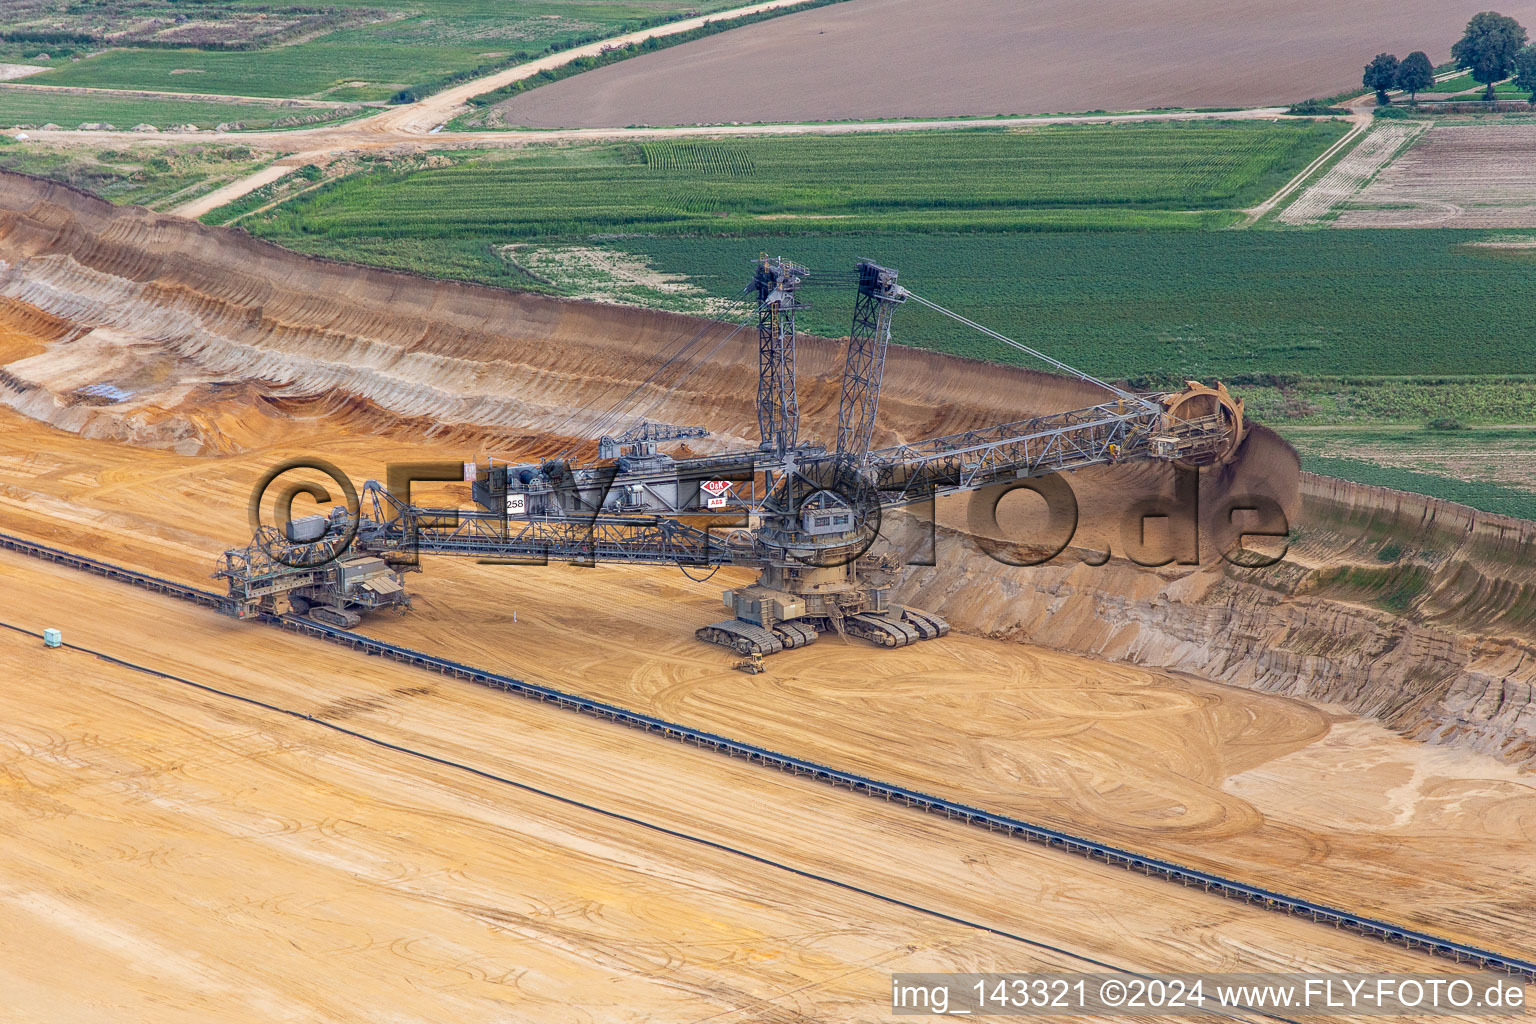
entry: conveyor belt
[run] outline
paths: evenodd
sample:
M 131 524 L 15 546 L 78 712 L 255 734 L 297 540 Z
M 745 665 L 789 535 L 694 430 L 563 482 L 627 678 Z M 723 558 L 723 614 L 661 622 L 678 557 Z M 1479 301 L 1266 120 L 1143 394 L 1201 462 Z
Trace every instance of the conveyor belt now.
M 459 679 L 506 691 L 752 762 L 1030 841 L 1279 912 L 1299 916 L 1460 963 L 1515 975 L 1536 984 L 1536 962 L 1476 947 L 1259 887 L 885 782 L 567 692 L 507 676 L 295 616 L 264 615 L 262 622 Z M 1 547 L 225 611 L 229 602 L 220 595 L 1 533 Z

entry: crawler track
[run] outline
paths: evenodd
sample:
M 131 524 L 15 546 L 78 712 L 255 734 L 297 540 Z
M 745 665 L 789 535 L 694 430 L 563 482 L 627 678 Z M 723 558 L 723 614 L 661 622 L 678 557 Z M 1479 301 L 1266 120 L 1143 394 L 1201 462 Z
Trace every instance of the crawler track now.
M 496 688 L 769 767 L 1055 848 L 1276 911 L 1306 918 L 1480 969 L 1499 971 L 1536 983 L 1536 963 L 1384 922 L 1095 841 L 813 762 L 613 705 L 489 671 L 294 616 L 263 615 L 264 623 L 482 685 Z M 223 611 L 228 603 L 221 595 L 2 533 L 0 547 Z

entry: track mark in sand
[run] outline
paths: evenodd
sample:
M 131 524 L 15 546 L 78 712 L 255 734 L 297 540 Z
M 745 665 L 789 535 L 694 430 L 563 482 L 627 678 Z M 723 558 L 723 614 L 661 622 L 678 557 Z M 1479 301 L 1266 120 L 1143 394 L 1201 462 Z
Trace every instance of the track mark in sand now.
M 609 809 L 469 765 L 375 737 L 317 717 L 254 698 L 215 687 L 71 643 L 65 643 L 64 649 L 95 657 L 161 679 L 292 718 L 300 719 L 346 736 L 415 759 L 468 774 L 673 839 L 703 847 L 928 917 L 985 933 L 1115 973 L 1144 977 L 1141 972 L 1003 929 L 848 882 L 743 849 Z M 1246 1006 L 1235 1006 L 1231 1009 L 1266 1019 L 1296 1024 L 1300 1022 Z M 2 627 L 40 639 L 40 633 L 0 621 Z M 1235 1020 L 1247 1019 L 1234 1012 L 1211 1008 L 1211 1014 Z
M 1251 902 L 1261 899 L 1268 909 L 1286 911 L 1439 955 L 1490 965 L 1499 970 L 1536 978 L 1536 964 L 1324 905 L 1306 902 L 1266 889 L 1140 855 L 1116 847 L 903 788 L 799 758 L 795 758 L 590 699 L 452 662 L 416 651 L 289 617 L 267 619 L 273 625 L 296 629 L 358 649 L 365 649 L 495 688 L 560 704 L 568 709 L 588 713 L 730 755 L 813 776 L 820 780 L 964 820 L 978 826 L 1004 831 L 1143 872 L 1201 886 L 1205 890 Z M 0 534 L 0 544 L 164 593 L 205 606 L 219 604 L 217 595 Z M 283 714 L 305 719 L 384 748 L 480 774 L 484 771 L 384 741 L 327 721 L 66 643 L 64 647 L 91 652 L 102 660 Z M 41 633 L 0 621 L 0 626 L 41 640 Z M 493 780 L 514 786 L 523 785 L 493 776 Z M 554 800 L 567 799 L 540 791 Z
M 1423 124 L 1392 123 L 1379 125 L 1370 130 L 1359 143 L 1324 175 L 1278 215 L 1278 221 L 1293 226 L 1315 225 L 1324 219 L 1338 206 L 1364 188 L 1386 164 L 1426 128 Z
M 237 991 L 213 975 L 204 953 L 194 951 L 185 954 L 142 933 L 117 927 L 95 912 L 88 902 L 36 890 L 0 893 L 0 903 L 17 913 L 26 913 L 52 928 L 79 939 L 89 947 L 134 965 L 149 975 L 170 979 L 214 1000 L 240 999 L 253 1003 L 274 1018 L 302 1019 L 302 1008 L 290 1002 L 277 992 L 258 987 L 247 987 Z

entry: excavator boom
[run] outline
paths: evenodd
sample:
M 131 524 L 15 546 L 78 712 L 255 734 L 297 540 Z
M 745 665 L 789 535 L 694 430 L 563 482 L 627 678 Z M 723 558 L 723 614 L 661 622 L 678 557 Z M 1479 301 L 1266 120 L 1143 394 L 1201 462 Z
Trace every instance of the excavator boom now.
M 856 305 L 842 373 L 835 449 L 800 440 L 795 378 L 796 312 L 808 308 L 796 295 L 810 271 L 785 260 L 764 256 L 755 269 L 760 368 L 757 407 L 761 442 L 757 447 L 681 457 L 660 451 L 660 443 L 704 436 L 703 428 L 644 422 L 599 443 L 602 462 L 583 466 L 558 457 L 536 464 L 492 461 L 475 469 L 474 510 L 415 507 L 370 480 L 356 515 L 289 524 L 282 533 L 264 526 L 248 548 L 227 552 L 217 575 L 228 580 L 233 605 L 242 616 L 273 609 L 281 596 L 294 612 L 352 625 L 364 612 L 410 606 L 399 576 L 422 554 L 517 560 L 602 561 L 687 567 L 752 566 L 761 571 L 758 582 L 723 593 L 731 618 L 697 630 L 699 638 L 752 656 L 803 646 L 827 630 L 892 647 L 945 635 L 949 626 L 934 614 L 889 602 L 894 570 L 868 554 L 885 511 L 1031 476 L 1146 459 L 1195 467 L 1230 461 L 1243 441 L 1242 403 L 1223 388 L 1191 383 L 1186 391 L 1167 395 L 1137 395 L 1068 366 L 898 286 L 896 271 L 863 260 L 858 264 Z M 1110 392 L 1104 404 L 870 450 L 895 309 L 910 299 Z

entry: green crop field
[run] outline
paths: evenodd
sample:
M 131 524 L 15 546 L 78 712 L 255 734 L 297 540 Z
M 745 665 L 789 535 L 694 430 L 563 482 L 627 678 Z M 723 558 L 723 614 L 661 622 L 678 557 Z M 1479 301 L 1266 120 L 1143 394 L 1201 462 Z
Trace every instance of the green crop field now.
M 295 97 L 314 96 L 352 100 L 383 100 L 419 79 L 475 66 L 487 59 L 478 50 L 444 47 L 422 50 L 390 45 L 362 38 L 368 30 L 337 33 L 319 41 L 260 51 L 226 52 L 183 50 L 115 50 L 31 78 L 32 83 L 118 89 L 138 89 L 264 97 Z
M 530 246 L 511 263 L 492 248 L 499 239 L 425 234 L 407 238 L 281 234 L 255 217 L 241 223 L 301 251 L 514 287 L 545 287 L 517 270 L 543 251 L 580 267 L 584 249 L 620 256 L 645 270 L 693 283 L 702 295 L 733 296 L 749 277 L 751 259 L 766 248 L 816 267 L 847 268 L 863 256 L 900 268 L 906 283 L 937 301 L 1092 372 L 1173 385 L 1184 375 L 1236 378 L 1255 391 L 1255 411 L 1270 422 L 1420 422 L 1447 413 L 1475 422 L 1510 422 L 1530 415 L 1536 382 L 1506 375 L 1531 370 L 1536 328 L 1529 315 L 1529 265 L 1489 258 L 1462 243 L 1480 233 L 1459 231 L 1214 232 L 898 233 L 794 238 L 632 237 Z M 1022 357 L 925 311 L 908 307 L 897 328 L 900 341 L 977 358 L 1012 361 Z M 847 332 L 848 296 L 810 290 L 817 306 L 801 320 L 809 330 L 838 337 Z M 692 310 L 702 307 L 661 292 L 633 294 L 633 300 Z M 588 292 L 579 272 L 571 280 L 574 295 Z
M 1414 424 L 1452 414 L 1469 423 L 1530 423 L 1536 404 L 1536 325 L 1529 315 L 1530 263 L 1481 256 L 1463 243 L 1478 232 L 1423 229 L 1280 232 L 901 233 L 781 238 L 672 236 L 534 243 L 504 258 L 484 236 L 389 238 L 280 236 L 281 243 L 322 255 L 516 287 L 546 287 L 520 268 L 528 267 L 576 294 L 712 312 L 702 298 L 736 296 L 750 277 L 752 259 L 765 249 L 820 268 L 847 269 L 860 257 L 885 261 L 918 293 L 1090 372 L 1150 387 L 1177 387 L 1185 377 L 1227 379 L 1259 418 L 1291 436 L 1290 424 Z M 1504 484 L 1389 466 L 1363 459 L 1309 456 L 1308 469 L 1368 483 L 1414 490 L 1506 514 L 1536 516 L 1536 496 Z M 1034 365 L 1025 357 L 909 302 L 896 317 L 895 341 L 980 359 Z M 852 296 L 812 284 L 802 293 L 814 306 L 800 317 L 804 329 L 836 338 L 848 333 Z M 588 269 L 619 263 L 667 286 L 624 290 L 589 280 Z
M 861 255 L 890 261 L 917 290 L 924 285 L 933 299 L 1095 373 L 1124 376 L 1367 375 L 1459 376 L 1530 371 L 1536 328 L 1528 313 L 1531 265 L 1483 256 L 1462 245 L 1473 232 L 1442 230 L 1351 230 L 1342 232 L 1085 232 L 1044 235 L 871 235 L 796 239 L 784 253 L 812 266 L 848 267 Z M 662 272 L 684 273 L 715 294 L 739 290 L 746 259 L 763 247 L 761 239 L 632 238 L 600 243 L 641 257 Z M 906 339 L 977 358 L 1008 359 L 990 343 L 918 310 L 903 310 Z M 815 329 L 846 333 L 842 318 L 823 320 L 812 314 Z
M 1474 80 L 1470 72 L 1463 72 L 1453 78 L 1438 81 L 1429 89 L 1421 91 L 1439 93 L 1458 93 L 1483 86 Z
M 328 6 L 379 8 L 380 17 L 407 16 L 374 24 L 344 28 L 311 39 L 265 49 L 244 51 L 147 48 L 114 49 L 65 63 L 30 79 L 40 84 L 272 97 L 317 97 L 361 101 L 387 99 L 400 90 L 482 66 L 506 64 L 556 48 L 577 45 L 696 12 L 705 13 L 738 5 L 736 0 L 627 0 L 611 3 L 592 0 L 415 0 L 402 11 L 366 1 Z
M 338 121 L 361 111 L 356 107 L 286 107 L 270 103 L 196 101 L 60 92 L 0 87 L 0 126 L 56 124 L 71 129 L 83 123 L 107 123 L 124 130 L 143 123 L 159 128 L 192 124 L 200 128 L 212 128 L 222 123 L 238 123 L 249 129 L 293 126 L 295 121 L 310 124 Z
M 946 303 L 1095 372 L 1125 376 L 1279 374 L 1308 376 L 1505 374 L 1530 370 L 1529 261 L 1490 256 L 1463 243 L 1482 234 L 1444 231 L 1256 232 L 1065 230 L 1188 222 L 1264 195 L 1338 136 L 1335 122 L 1046 127 L 1026 132 L 995 130 L 533 147 L 509 153 L 468 154 L 446 168 L 363 172 L 241 221 L 249 231 L 306 251 L 501 284 L 582 294 L 587 282 L 565 287 L 558 272 L 534 271 L 512 245 L 555 251 L 596 246 L 695 284 L 704 295 L 729 295 L 741 288 L 750 258 L 767 248 L 816 266 L 848 267 L 860 255 L 887 261 Z M 1007 358 L 959 329 L 914 310 L 904 315 L 906 340 L 972 356 Z M 845 310 L 808 315 L 811 330 L 842 334 Z
M 1452 79 L 1437 83 L 1430 89 L 1424 91 L 1439 94 L 1449 94 L 1458 99 L 1481 99 L 1486 87 L 1473 79 L 1471 73 L 1467 72 Z M 1530 91 L 1519 88 L 1511 79 L 1496 84 L 1495 91 L 1496 99 L 1527 99 Z
M 1182 374 L 1231 377 L 1279 374 L 1319 377 L 1392 374 L 1438 378 L 1531 371 L 1536 327 L 1529 314 L 1531 263 L 1484 257 L 1462 243 L 1478 232 L 1353 230 L 1324 232 L 1096 232 L 996 235 L 869 235 L 801 239 L 768 247 L 812 266 L 849 267 L 860 255 L 889 262 L 914 290 L 1093 373 L 1170 380 Z M 749 258 L 766 246 L 762 239 L 634 238 L 595 243 L 639 256 L 660 271 L 685 274 L 713 294 L 731 294 L 743 285 Z M 902 311 L 902 339 L 973 357 L 1007 360 L 1010 352 L 916 308 Z M 836 315 L 809 314 L 811 329 L 846 334 L 846 296 L 836 296 Z M 1419 400 L 1429 403 L 1434 392 L 1414 391 Z
M 460 157 L 453 166 L 402 175 L 378 172 L 353 176 L 266 216 L 259 230 L 273 237 L 457 239 L 479 237 L 502 242 L 608 234 L 789 234 L 927 230 L 1004 232 L 1085 227 L 1220 226 L 1232 221 L 1225 211 L 1260 200 L 1339 136 L 1345 127 L 1335 122 L 1245 123 L 1117 126 L 1065 126 L 1020 130 L 982 128 L 957 131 L 529 147 Z
M 1353 426 L 1342 424 L 1288 428 L 1287 435 L 1304 460 L 1321 458 L 1371 463 L 1385 470 L 1399 470 L 1441 477 L 1467 484 L 1486 484 L 1523 493 L 1536 505 L 1536 427 L 1513 425 L 1469 428 L 1453 417 L 1439 417 L 1431 421 L 1437 429 L 1425 426 Z
M 1521 88 L 1513 83 L 1503 83 L 1496 86 L 1495 91 L 1495 100 L 1529 100 L 1532 91 Z M 1475 89 L 1450 98 L 1459 101 L 1472 101 L 1483 100 L 1485 96 L 1484 88 L 1480 86 Z
M 816 268 L 846 269 L 863 256 L 897 267 L 911 289 L 1088 371 L 1150 387 L 1176 386 L 1187 377 L 1224 377 L 1250 399 L 1255 417 L 1285 430 L 1310 424 L 1408 424 L 1452 414 L 1471 424 L 1525 422 L 1536 403 L 1536 330 L 1528 313 L 1531 258 L 1468 244 L 1490 233 L 1439 229 L 1323 231 L 1144 230 L 1148 226 L 1227 224 L 1233 208 L 1265 196 L 1338 136 L 1336 123 L 1285 122 L 1080 127 L 714 140 L 679 139 L 452 154 L 447 167 L 394 157 L 362 157 L 360 171 L 257 213 L 258 202 L 239 207 L 241 227 L 303 252 L 452 278 L 706 313 L 740 291 L 759 252 L 777 252 Z M 896 341 L 983 359 L 1029 364 L 1022 356 L 910 303 L 896 321 Z M 814 285 L 803 328 L 827 336 L 846 334 L 852 297 Z M 1368 482 L 1416 470 L 1328 453 L 1330 470 Z M 156 186 L 142 170 L 115 176 L 104 188 L 119 198 Z M 1450 497 L 1473 491 L 1437 483 L 1431 492 Z M 1505 487 L 1496 481 L 1471 480 L 1469 488 Z M 169 187 L 193 173 L 173 167 Z

